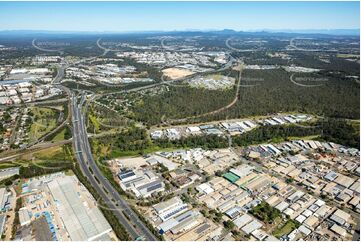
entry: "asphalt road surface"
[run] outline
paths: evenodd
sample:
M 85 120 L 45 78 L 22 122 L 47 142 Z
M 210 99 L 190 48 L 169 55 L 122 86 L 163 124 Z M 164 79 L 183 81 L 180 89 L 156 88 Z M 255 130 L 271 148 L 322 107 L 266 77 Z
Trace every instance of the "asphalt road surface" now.
M 97 165 L 92 155 L 85 124 L 85 119 L 81 111 L 81 106 L 77 104 L 77 99 L 74 94 L 72 94 L 71 101 L 71 109 L 73 121 L 73 126 L 74 130 L 73 135 L 73 144 L 76 156 L 77 159 L 84 174 L 110 209 L 119 220 L 119 221 L 125 228 L 133 240 L 139 237 L 145 240 L 158 240 L 151 231 L 147 228 L 136 214 L 122 197 L 118 193 L 110 183 L 103 175 Z M 84 103 L 84 94 L 82 97 L 81 103 Z M 126 213 L 125 217 L 123 213 Z

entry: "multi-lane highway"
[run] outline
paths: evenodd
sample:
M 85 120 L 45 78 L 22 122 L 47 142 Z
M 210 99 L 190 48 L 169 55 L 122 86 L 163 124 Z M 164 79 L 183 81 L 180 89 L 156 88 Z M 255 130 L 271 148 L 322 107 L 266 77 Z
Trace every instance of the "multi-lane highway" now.
M 85 123 L 85 116 L 82 112 L 82 107 L 86 102 L 85 93 L 82 94 L 80 102 L 78 104 L 75 92 L 60 84 L 61 81 L 65 74 L 65 69 L 71 65 L 63 63 L 57 67 L 57 74 L 52 83 L 55 86 L 63 90 L 68 96 L 71 115 L 73 136 L 72 140 L 76 158 L 84 175 L 88 178 L 89 181 L 106 204 L 106 209 L 110 209 L 114 214 L 133 240 L 139 238 L 150 241 L 158 240 L 154 234 L 148 229 L 128 204 L 119 194 L 111 184 L 103 175 L 95 161 L 92 154 Z M 78 61 L 76 64 L 82 61 Z
M 140 237 L 146 240 L 158 240 L 147 227 L 143 223 L 140 219 L 130 207 L 128 204 L 119 194 L 106 178 L 102 174 L 93 157 L 90 146 L 86 130 L 85 122 L 85 118 L 81 110 L 83 104 L 85 100 L 85 96 L 83 94 L 79 105 L 76 97 L 72 92 L 71 97 L 71 107 L 73 127 L 73 144 L 76 156 L 82 171 L 92 185 L 104 201 L 128 232 L 132 239 L 136 239 Z

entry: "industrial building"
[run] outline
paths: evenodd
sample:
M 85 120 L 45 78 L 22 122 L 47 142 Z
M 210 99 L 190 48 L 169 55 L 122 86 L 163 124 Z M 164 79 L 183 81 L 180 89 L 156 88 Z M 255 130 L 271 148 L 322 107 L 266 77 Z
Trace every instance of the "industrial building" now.
M 164 202 L 156 204 L 153 207 L 157 214 L 159 218 L 163 221 L 165 221 L 178 215 L 188 210 L 188 205 L 184 203 L 183 202 L 179 197 L 173 197 L 173 198 Z
M 7 192 L 6 188 L 0 188 L 0 212 L 2 211 L 6 211 L 8 207 L 9 203 L 10 196 L 9 192 Z
M 20 225 L 23 226 L 27 225 L 31 223 L 31 219 L 29 210 L 25 207 L 21 208 L 20 207 L 18 214 L 19 212 L 19 215 Z
M 68 176 L 64 176 L 60 178 L 56 178 L 47 184 L 49 190 L 54 201 L 56 201 L 57 207 L 57 212 L 58 212 L 70 239 L 75 241 L 96 240 L 102 236 L 112 231 L 111 227 L 98 208 L 94 207 L 90 208 L 85 206 L 75 188 L 77 185 L 77 181 L 74 177 Z
M 18 175 L 19 173 L 19 167 L 15 167 L 13 168 L 14 167 L 0 170 L 0 181 L 15 175 Z
M 159 155 L 153 155 L 149 160 L 148 158 L 147 163 L 150 165 L 161 164 L 167 168 L 169 172 L 170 171 L 175 170 L 178 166 L 177 164 L 164 157 L 158 156 Z
M 156 175 L 150 170 L 142 171 L 144 170 L 123 170 L 118 173 L 118 177 L 120 181 L 120 185 L 123 190 L 130 191 L 134 193 L 136 197 L 141 197 L 145 198 L 150 196 L 155 193 L 161 192 L 165 190 L 165 186 L 158 176 Z
M 4 214 L 0 214 L 0 235 L 1 237 L 3 233 L 5 228 L 6 219 L 6 215 Z
M 202 215 L 198 212 L 191 210 L 188 211 L 166 221 L 157 226 L 161 235 L 162 234 L 163 234 L 167 232 L 167 231 L 171 231 L 172 234 L 176 234 L 190 229 L 201 223 L 201 221 Z
M 329 218 L 333 221 L 337 223 L 337 224 L 342 226 L 346 224 L 347 222 L 348 224 L 351 217 L 348 213 L 347 213 L 342 210 L 338 209 L 332 214 L 333 215 Z
M 262 228 L 262 223 L 258 222 L 260 221 L 254 220 L 253 221 L 249 223 L 240 229 L 244 232 L 244 233 L 249 234 L 258 229 Z

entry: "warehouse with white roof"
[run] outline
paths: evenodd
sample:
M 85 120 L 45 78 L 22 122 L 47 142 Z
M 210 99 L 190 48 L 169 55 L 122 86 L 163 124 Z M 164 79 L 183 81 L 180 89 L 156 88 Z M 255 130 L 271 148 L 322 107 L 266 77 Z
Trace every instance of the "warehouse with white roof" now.
M 75 188 L 77 186 L 76 181 L 69 176 L 64 176 L 66 177 L 57 178 L 48 183 L 48 188 L 53 198 L 57 205 L 57 209 L 67 232 L 71 240 L 75 241 L 96 240 L 100 237 L 112 231 L 111 227 L 100 211 L 97 207 L 89 208 L 84 205 Z

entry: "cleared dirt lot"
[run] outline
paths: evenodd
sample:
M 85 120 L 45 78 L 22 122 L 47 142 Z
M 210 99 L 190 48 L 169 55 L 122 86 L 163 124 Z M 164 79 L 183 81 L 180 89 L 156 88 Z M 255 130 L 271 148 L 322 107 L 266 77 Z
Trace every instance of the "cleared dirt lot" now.
M 169 68 L 162 70 L 163 74 L 172 79 L 175 79 L 185 77 L 194 74 L 194 72 L 185 69 L 177 68 Z

